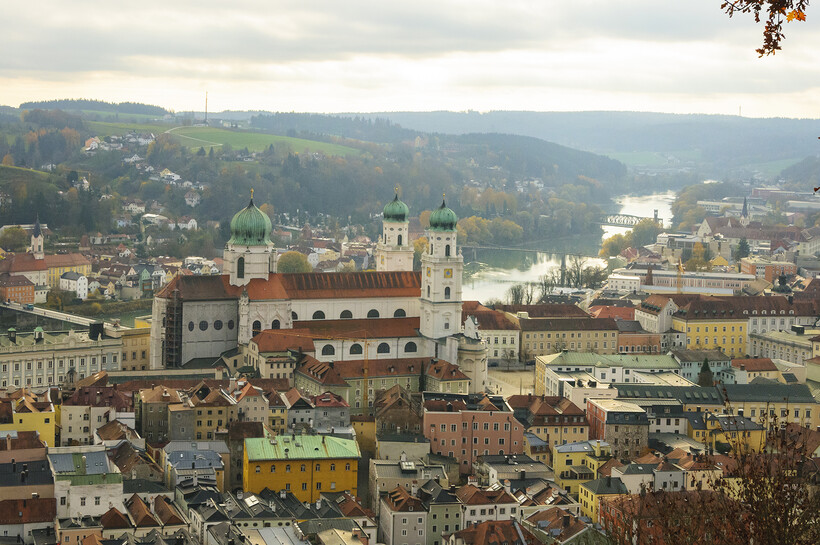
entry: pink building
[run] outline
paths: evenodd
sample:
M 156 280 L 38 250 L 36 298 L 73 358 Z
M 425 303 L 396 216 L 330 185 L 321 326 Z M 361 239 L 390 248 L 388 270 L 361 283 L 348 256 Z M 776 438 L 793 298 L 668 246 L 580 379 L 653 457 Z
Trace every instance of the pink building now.
M 423 399 L 424 412 L 422 425 L 425 437 L 430 440 L 431 452 L 458 460 L 461 475 L 472 473 L 473 462 L 480 456 L 489 455 L 518 454 L 523 453 L 523 427 L 515 418 L 512 410 L 502 396 L 489 396 L 483 393 L 473 394 L 460 394 L 425 392 Z

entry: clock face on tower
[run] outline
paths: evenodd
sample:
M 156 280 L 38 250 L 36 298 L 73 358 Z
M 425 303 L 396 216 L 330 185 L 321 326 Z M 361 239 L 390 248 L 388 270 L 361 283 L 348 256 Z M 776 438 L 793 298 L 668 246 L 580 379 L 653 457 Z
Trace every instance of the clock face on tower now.
M 444 270 L 444 278 L 448 278 L 446 279 L 452 278 L 453 274 L 453 269 L 451 268 L 447 268 L 445 269 Z

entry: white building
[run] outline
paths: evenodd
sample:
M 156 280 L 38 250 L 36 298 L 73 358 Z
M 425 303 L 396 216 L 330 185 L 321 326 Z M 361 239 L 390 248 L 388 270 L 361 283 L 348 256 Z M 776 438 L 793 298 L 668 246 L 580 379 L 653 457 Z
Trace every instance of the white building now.
M 58 519 L 87 517 L 99 517 L 113 507 L 123 512 L 122 498 L 123 494 L 122 476 L 117 466 L 110 462 L 103 445 L 76 448 L 72 447 L 49 448 L 48 459 L 54 478 L 54 490 L 56 501 Z
M 88 279 L 86 276 L 76 272 L 71 271 L 62 274 L 60 278 L 60 290 L 67 291 L 76 294 L 77 298 L 84 300 L 88 298 L 89 290 Z

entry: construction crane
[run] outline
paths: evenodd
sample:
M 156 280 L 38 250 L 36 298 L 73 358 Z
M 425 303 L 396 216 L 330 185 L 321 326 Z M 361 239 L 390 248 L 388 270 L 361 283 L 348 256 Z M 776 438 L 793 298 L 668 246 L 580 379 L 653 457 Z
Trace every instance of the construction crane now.
M 683 266 L 681 257 L 679 257 L 678 263 L 676 267 L 677 269 L 676 281 L 677 293 L 680 294 L 682 293 L 682 278 L 684 270 L 684 266 Z

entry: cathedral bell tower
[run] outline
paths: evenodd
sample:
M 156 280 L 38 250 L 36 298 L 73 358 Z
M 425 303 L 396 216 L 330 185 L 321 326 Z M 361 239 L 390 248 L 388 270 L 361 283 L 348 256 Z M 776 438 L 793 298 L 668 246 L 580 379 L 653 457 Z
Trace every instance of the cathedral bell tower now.
M 413 271 L 413 257 L 414 251 L 409 239 L 409 210 L 406 204 L 400 201 L 397 192 L 395 198 L 383 208 L 383 231 L 376 248 L 376 271 Z
M 224 262 L 224 273 L 229 275 L 231 285 L 238 286 L 246 286 L 253 278 L 267 279 L 270 273 L 275 271 L 274 254 L 274 246 L 270 238 L 272 227 L 270 218 L 253 203 L 253 190 L 251 190 L 251 198 L 248 206 L 235 214 L 230 224 L 231 237 L 226 244 L 223 256 Z
M 443 200 L 441 206 L 431 213 L 429 226 L 426 233 L 428 240 L 428 249 L 421 257 L 421 270 L 422 290 L 420 302 L 420 334 L 430 339 L 440 339 L 459 333 L 461 324 L 463 258 L 457 246 L 457 233 L 456 226 L 458 218 L 454 212 L 448 208 Z
M 44 238 L 39 220 L 39 215 L 38 215 L 34 224 L 31 237 L 31 252 L 34 257 L 39 260 L 44 259 Z

